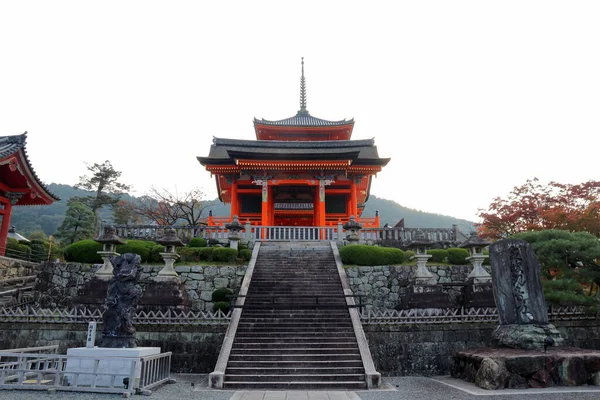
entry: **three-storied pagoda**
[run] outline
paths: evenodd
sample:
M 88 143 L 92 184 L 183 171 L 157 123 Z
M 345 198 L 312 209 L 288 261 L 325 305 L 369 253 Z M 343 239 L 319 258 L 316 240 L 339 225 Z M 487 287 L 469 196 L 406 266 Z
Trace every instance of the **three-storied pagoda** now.
M 368 199 L 372 178 L 389 162 L 389 158 L 380 158 L 373 140 L 350 140 L 354 125 L 354 120 L 329 121 L 313 117 L 306 108 L 306 84 L 304 74 L 303 60 L 300 87 L 300 109 L 294 117 L 275 121 L 253 119 L 257 141 L 214 138 L 208 157 L 197 157 L 200 163 L 215 177 L 219 199 L 225 203 L 231 203 L 231 214 L 224 222 L 214 217 L 212 222 L 218 225 L 231 220 L 237 214 L 240 221 L 265 226 L 324 226 L 347 222 L 353 215 L 366 227 L 379 227 L 379 218 L 359 218 Z

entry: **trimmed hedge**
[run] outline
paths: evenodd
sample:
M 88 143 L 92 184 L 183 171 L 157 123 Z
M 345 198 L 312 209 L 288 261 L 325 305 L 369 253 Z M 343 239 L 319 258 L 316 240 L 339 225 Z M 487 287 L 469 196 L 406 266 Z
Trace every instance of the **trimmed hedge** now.
M 248 261 L 251 259 L 252 255 L 252 251 L 246 248 L 244 249 L 239 249 L 238 252 L 238 258 L 244 261 Z
M 71 244 L 64 249 L 64 257 L 67 262 L 76 262 L 94 264 L 103 263 L 100 255 L 96 253 L 103 250 L 103 245 L 90 239 L 82 240 Z
M 5 256 L 22 259 L 29 259 L 31 256 L 31 248 L 25 244 L 20 243 L 20 242 L 13 238 L 7 238 Z
M 189 243 L 188 246 L 189 247 L 206 247 L 207 243 L 207 241 L 203 238 L 192 238 Z
M 205 247 L 203 248 L 199 248 L 198 247 L 199 251 L 200 260 L 205 261 L 212 261 L 213 259 L 213 252 L 215 248 L 211 247 Z
M 138 254 L 141 258 L 141 262 L 148 262 L 151 258 L 151 253 L 152 249 L 158 245 L 156 243 L 151 241 L 133 240 L 128 240 L 126 244 L 117 246 L 116 250 L 119 254 L 132 253 Z M 160 246 L 163 250 L 164 250 L 164 246 Z
M 403 251 L 397 248 L 379 247 L 364 245 L 350 245 L 340 248 L 340 254 L 343 264 L 370 266 L 399 264 L 403 262 L 405 256 Z
M 213 312 L 220 310 L 224 313 L 226 314 L 229 310 L 230 309 L 230 305 L 229 301 L 224 301 L 222 302 L 215 302 L 213 305 Z
M 443 263 L 447 258 L 448 256 L 448 252 L 447 250 L 437 249 L 427 250 L 427 254 L 432 255 L 432 256 L 429 260 L 429 262 Z
M 467 249 L 461 248 L 450 248 L 446 251 L 448 251 L 448 262 L 449 264 L 458 265 L 464 265 L 468 264 L 468 262 L 465 258 L 469 257 L 469 253 Z
M 415 252 L 411 250 L 407 250 L 405 251 L 404 262 L 408 262 L 412 261 L 411 259 L 415 254 Z
M 229 299 L 227 297 L 228 295 L 232 295 L 233 291 L 228 288 L 225 287 L 214 290 L 211 297 L 212 302 L 222 302 L 227 301 L 228 303 Z
M 215 261 L 227 262 L 231 262 L 236 260 L 238 254 L 237 250 L 226 247 L 218 247 L 213 249 L 212 255 L 212 259 Z

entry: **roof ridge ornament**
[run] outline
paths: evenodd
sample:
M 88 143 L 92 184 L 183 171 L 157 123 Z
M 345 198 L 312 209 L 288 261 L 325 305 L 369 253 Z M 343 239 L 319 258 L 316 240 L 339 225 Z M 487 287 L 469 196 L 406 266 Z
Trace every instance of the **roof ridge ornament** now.
M 308 113 L 307 109 L 306 108 L 307 101 L 306 100 L 306 83 L 304 73 L 304 57 L 301 57 L 301 69 L 300 92 L 300 108 L 299 113 Z

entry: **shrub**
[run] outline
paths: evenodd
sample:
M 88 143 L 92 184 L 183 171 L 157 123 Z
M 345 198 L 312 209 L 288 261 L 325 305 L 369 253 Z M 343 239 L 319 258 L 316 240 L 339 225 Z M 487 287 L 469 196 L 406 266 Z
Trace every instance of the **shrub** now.
M 140 255 L 142 262 L 146 262 L 150 259 L 151 248 L 158 245 L 154 242 L 150 241 L 134 240 L 128 240 L 126 244 L 117 246 L 116 251 L 121 254 L 130 253 L 134 253 Z
M 103 245 L 90 239 L 86 239 L 71 244 L 64 249 L 64 257 L 66 261 L 95 264 L 102 263 L 100 255 L 96 253 L 103 250 Z
M 203 238 L 192 238 L 189 243 L 188 246 L 189 247 L 206 247 L 207 243 L 207 241 Z
M 219 288 L 213 291 L 211 299 L 212 299 L 212 302 L 221 302 L 228 301 L 230 300 L 226 297 L 229 295 L 233 295 L 233 291 L 229 288 L 223 287 L 224 288 Z
M 246 248 L 244 249 L 240 249 L 238 252 L 238 258 L 244 261 L 248 261 L 251 259 L 252 255 L 252 251 Z
M 217 312 L 219 310 L 226 314 L 229 310 L 230 308 L 230 304 L 227 300 L 227 302 L 222 301 L 224 302 L 215 302 L 213 305 L 213 312 Z
M 45 261 L 48 259 L 48 255 L 49 247 L 48 243 L 43 241 L 44 240 L 32 239 L 29 246 L 31 249 L 31 261 L 38 262 Z
M 149 254 L 147 262 L 152 263 L 159 263 L 163 262 L 162 255 L 161 257 L 160 253 L 163 253 L 165 249 L 163 245 L 159 245 L 157 244 L 149 248 Z
M 447 250 L 437 249 L 427 250 L 427 254 L 432 255 L 432 256 L 429 260 L 429 262 L 442 263 L 446 260 L 448 256 L 448 252 Z
M 550 305 L 561 306 L 570 305 L 580 305 L 592 307 L 595 309 L 594 310 L 598 308 L 599 302 L 596 298 L 585 295 L 582 285 L 578 281 L 571 279 L 559 279 L 555 280 L 544 280 L 542 281 L 545 298 Z
M 234 249 L 223 247 L 218 247 L 214 249 L 212 253 L 212 257 L 214 261 L 227 262 L 231 262 L 236 260 L 238 253 L 238 251 Z
M 343 263 L 345 264 L 371 266 L 397 264 L 402 262 L 404 258 L 404 253 L 401 249 L 383 247 L 379 247 L 364 245 L 348 245 L 350 246 L 345 246 L 340 249 L 340 255 Z
M 415 252 L 411 250 L 407 250 L 405 253 L 404 260 L 404 262 L 408 262 L 412 260 L 411 259 L 415 254 Z
M 203 248 L 198 248 L 200 260 L 205 261 L 212 261 L 213 259 L 213 254 L 214 248 L 210 247 L 205 247 Z
M 189 262 L 200 261 L 202 260 L 201 255 L 200 253 L 203 248 L 187 247 L 186 248 L 182 248 L 178 250 L 178 254 L 179 254 L 181 258 L 179 259 L 182 261 Z
M 463 265 L 468 264 L 468 262 L 465 258 L 469 257 L 469 253 L 467 249 L 461 248 L 450 248 L 446 251 L 448 251 L 448 256 L 447 258 L 449 263 L 455 265 Z
M 7 238 L 5 256 L 9 257 L 28 260 L 31 256 L 31 248 L 28 246 L 21 243 L 15 239 L 11 238 Z

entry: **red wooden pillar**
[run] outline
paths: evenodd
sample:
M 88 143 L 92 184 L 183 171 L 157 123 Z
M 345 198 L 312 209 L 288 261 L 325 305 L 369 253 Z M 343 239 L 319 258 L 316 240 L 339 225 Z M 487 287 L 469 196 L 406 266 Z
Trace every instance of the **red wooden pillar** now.
M 354 215 L 356 219 L 357 217 L 358 219 L 357 208 L 357 185 L 354 177 L 352 178 L 351 189 L 351 203 L 350 216 Z
M 0 257 L 5 255 L 6 244 L 7 240 L 11 214 L 12 209 L 12 205 L 10 201 L 6 199 L 0 199 L 0 203 L 3 207 L 3 209 L 0 209 L 0 214 L 2 217 L 2 222 L 0 226 Z
M 239 211 L 239 203 L 237 190 L 238 188 L 237 182 L 234 177 L 233 179 L 231 189 L 231 211 L 230 220 L 232 220 L 234 215 L 238 215 L 238 217 L 240 216 Z
M 269 226 L 270 224 L 269 206 L 270 204 L 269 188 L 268 181 L 265 179 L 262 183 L 262 197 L 261 220 L 261 226 Z
M 274 204 L 273 187 L 269 185 L 268 190 L 268 205 L 269 225 L 274 227 L 275 223 L 275 208 Z
M 321 227 L 325 226 L 325 183 L 323 179 L 319 181 L 317 201 L 318 209 L 318 226 L 322 226 Z

